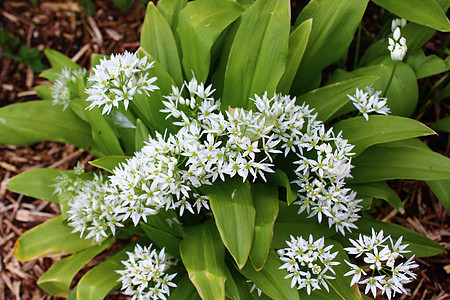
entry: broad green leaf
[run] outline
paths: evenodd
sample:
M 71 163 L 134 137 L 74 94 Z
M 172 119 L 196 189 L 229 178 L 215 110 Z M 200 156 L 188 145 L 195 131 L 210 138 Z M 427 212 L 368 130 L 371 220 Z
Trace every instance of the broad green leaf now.
M 372 0 L 378 5 L 395 14 L 412 22 L 427 26 L 437 30 L 446 32 L 450 31 L 450 23 L 444 12 L 438 3 L 434 0 L 411 0 L 407 1 L 387 0 Z
M 179 13 L 186 5 L 188 1 L 189 0 L 160 0 L 157 4 L 157 8 L 166 19 L 168 23 L 171 27 L 174 32 L 176 28 L 178 23 L 178 17 Z
M 172 291 L 174 292 L 171 291 L 170 297 L 167 298 L 170 300 L 201 300 L 200 296 L 198 295 L 197 291 L 191 281 L 190 281 L 188 276 L 184 276 L 177 284 L 177 287 Z
M 104 298 L 111 291 L 120 287 L 120 283 L 117 281 L 120 277 L 120 275 L 114 271 L 124 269 L 124 265 L 120 262 L 128 259 L 127 251 L 132 252 L 136 243 L 134 242 L 126 245 L 126 246 L 87 272 L 80 280 L 77 286 L 77 300 L 99 300 Z
M 113 155 L 109 155 L 111 156 L 106 156 L 89 162 L 89 164 L 98 168 L 101 168 L 110 172 L 113 172 L 114 168 L 118 167 L 121 163 L 124 163 L 127 159 L 131 158 L 129 156 Z
M 255 226 L 255 208 L 253 204 L 252 194 L 250 185 L 247 181 L 243 183 L 241 178 L 238 176 L 224 182 L 220 181 L 216 181 L 213 185 L 204 187 L 203 190 L 209 199 L 211 209 L 214 215 L 216 224 L 223 242 L 233 257 L 240 268 L 244 266 L 249 255 L 252 244 Z
M 97 255 L 105 250 L 114 240 L 114 238 L 110 238 L 103 242 L 101 246 L 95 245 L 79 252 L 73 254 L 56 262 L 43 274 L 39 278 L 37 282 L 38 286 L 49 294 L 59 297 L 67 297 L 70 290 L 70 285 L 74 277 L 82 267 L 88 263 Z
M 32 89 L 35 90 L 39 97 L 45 100 L 52 100 L 52 96 L 51 95 L 53 84 L 43 84 L 36 86 Z
M 68 110 L 63 112 L 60 106 L 53 106 L 50 101 L 30 101 L 28 102 L 11 104 L 0 109 L 0 143 L 19 146 L 30 145 L 38 142 L 47 141 L 53 141 L 73 144 L 86 150 L 90 150 L 94 148 L 94 143 L 90 135 L 90 129 L 89 125 L 77 117 L 75 114 Z
M 140 224 L 145 233 L 147 237 L 159 247 L 162 248 L 164 247 L 167 250 L 165 251 L 174 257 L 180 258 L 179 247 L 180 241 L 182 239 L 174 235 L 156 227 L 152 226 L 149 221 L 149 224 L 143 223 Z
M 249 288 L 246 282 L 246 278 L 239 273 L 234 266 L 230 266 L 228 265 L 226 269 L 226 273 L 227 279 L 225 283 L 225 291 L 226 295 L 230 300 L 253 299 L 249 292 Z
M 62 69 L 66 67 L 66 68 L 70 68 L 74 70 L 79 69 L 81 69 L 81 67 L 70 59 L 70 58 L 59 52 L 55 50 L 51 49 L 45 49 L 44 52 L 52 67 L 53 68 L 57 70 L 58 72 Z
M 402 62 L 397 62 L 397 65 L 394 76 L 388 91 L 385 95 L 388 99 L 388 107 L 390 108 L 393 115 L 406 116 L 410 116 L 415 109 L 418 99 L 418 90 L 417 79 L 414 72 L 410 66 Z M 366 67 L 354 70 L 352 73 L 361 76 L 381 76 L 380 80 L 375 81 L 372 87 L 376 90 L 380 90 L 384 92 L 388 81 L 391 75 L 394 64 L 390 57 L 386 57 L 381 64 Z
M 322 220 L 322 223 L 318 223 L 317 218 L 318 217 L 308 218 L 306 213 L 298 214 L 298 207 L 294 205 L 287 206 L 285 202 L 279 202 L 279 211 L 277 219 L 275 223 L 272 243 L 271 248 L 274 249 L 278 249 L 286 247 L 286 242 L 284 241 L 290 240 L 290 235 L 308 237 L 310 233 L 316 236 L 323 236 L 328 237 L 336 234 L 335 228 L 329 228 L 327 224 L 326 220 Z
M 155 6 L 153 2 L 149 2 L 146 13 L 140 39 L 141 46 L 144 50 L 152 55 L 171 76 L 177 85 L 181 86 L 183 79 L 177 46 L 170 26 L 168 22 Z
M 450 180 L 439 180 L 437 181 L 427 181 L 427 183 L 430 188 L 433 192 L 436 197 L 442 205 L 447 212 L 447 214 L 450 214 Z
M 164 231 L 176 237 L 182 238 L 184 234 L 183 232 L 183 228 L 182 224 L 174 210 L 169 210 L 167 211 L 162 209 L 155 215 L 151 215 L 147 216 L 147 223 L 154 227 Z
M 313 18 L 313 24 L 307 47 L 291 89 L 292 94 L 298 96 L 319 86 L 322 70 L 345 55 L 364 14 L 368 0 L 322 0 L 320 1 L 310 1 L 308 5 L 302 10 L 296 21 L 296 26 L 307 20 Z
M 404 206 L 401 200 L 398 195 L 395 191 L 391 189 L 385 181 L 381 181 L 379 182 L 373 182 L 369 183 L 359 184 L 350 185 L 350 187 L 357 192 L 357 198 L 368 199 L 371 203 L 373 198 L 377 198 L 386 200 L 389 204 L 403 214 L 405 210 L 404 211 Z M 365 208 L 369 209 L 370 207 Z
M 228 106 L 248 109 L 251 105 L 249 97 L 254 97 L 254 94 L 262 94 L 267 91 L 269 96 L 275 92 L 279 81 L 284 73 L 288 51 L 290 24 L 290 8 L 288 0 L 268 0 L 264 1 L 257 1 L 241 15 L 242 21 L 238 29 L 231 48 L 225 73 L 224 89 L 222 99 L 222 109 L 228 108 Z
M 336 132 L 343 131 L 343 137 L 349 141 L 349 143 L 355 146 L 352 150 L 357 155 L 361 154 L 365 149 L 373 145 L 388 142 L 402 140 L 417 137 L 435 134 L 435 132 L 423 124 L 415 120 L 407 118 L 394 116 L 370 115 L 368 121 L 363 117 L 356 117 L 343 120 L 333 125 L 334 131 Z
M 224 0 L 220 1 L 214 0 L 200 0 L 191 2 L 180 12 L 177 31 L 179 35 L 183 54 L 182 62 L 184 71 L 188 78 L 192 78 L 192 72 L 199 82 L 205 82 L 209 73 L 211 58 L 211 49 L 221 33 L 235 20 L 241 15 L 244 10 L 242 6 L 235 2 L 230 0 Z
M 420 50 L 409 56 L 407 62 L 412 68 L 416 75 L 417 79 L 419 79 L 435 75 L 449 70 L 450 66 L 446 64 L 444 60 L 440 58 L 435 55 L 425 56 L 424 51 Z
M 288 177 L 285 172 L 284 173 L 281 169 L 277 169 L 274 173 L 270 173 L 266 175 L 266 176 L 268 180 L 268 184 L 284 187 L 286 190 L 286 201 L 288 205 L 289 205 L 297 199 L 297 192 L 292 189 L 289 178 Z
M 203 223 L 203 224 L 186 228 L 184 238 L 180 244 L 180 250 L 182 261 L 189 275 L 189 278 L 196 288 L 201 298 L 205 300 L 216 299 L 224 299 L 225 295 L 225 282 L 226 278 L 225 267 L 225 248 L 215 227 L 213 222 Z
M 22 235 L 16 242 L 14 254 L 17 259 L 21 261 L 26 261 L 43 256 L 63 253 L 70 254 L 86 248 L 92 245 L 92 240 L 81 239 L 78 234 L 71 233 L 73 228 L 64 224 L 61 216 L 57 216 L 41 224 L 34 227 Z
M 145 144 L 145 142 L 149 140 L 150 134 L 149 130 L 147 128 L 140 119 L 137 119 L 136 126 L 135 145 L 135 147 L 136 151 L 140 151 Z
M 240 271 L 243 275 L 249 279 L 259 287 L 261 291 L 272 299 L 280 300 L 285 299 L 293 300 L 300 299 L 297 290 L 290 287 L 290 281 L 283 278 L 287 275 L 285 270 L 278 269 L 282 264 L 282 263 L 275 251 L 271 250 L 268 255 L 267 260 L 262 270 L 256 271 L 251 263 L 249 261 Z
M 434 129 L 439 132 L 443 132 L 450 133 L 450 117 L 447 117 L 440 120 L 432 125 L 430 126 Z
M 278 214 L 279 208 L 278 192 L 276 187 L 260 184 L 252 185 L 252 191 L 254 206 L 256 210 L 255 226 L 254 230 L 253 241 L 250 252 L 250 258 L 252 263 L 256 270 L 261 270 L 263 267 L 267 258 L 273 237 L 273 227 Z
M 122 11 L 126 11 L 127 10 L 133 5 L 135 1 L 133 0 L 112 0 L 117 7 L 118 8 Z
M 6 188 L 14 192 L 28 196 L 56 203 L 58 203 L 58 196 L 54 194 L 55 188 L 52 186 L 56 184 L 56 178 L 64 174 L 69 175 L 69 176 L 73 174 L 73 171 L 68 171 L 56 169 L 40 168 L 27 171 L 19 174 L 15 176 L 6 184 Z
M 350 233 L 344 237 L 341 235 L 337 235 L 332 238 L 339 241 L 344 247 L 351 246 L 351 244 L 348 239 L 351 238 L 354 240 L 358 239 L 359 234 L 370 236 L 372 235 L 372 227 L 376 232 L 383 230 L 385 236 L 389 235 L 393 238 L 394 242 L 401 236 L 403 236 L 403 244 L 410 244 L 406 250 L 410 250 L 409 256 L 414 254 L 418 257 L 425 257 L 437 255 L 445 252 L 444 248 L 438 243 L 422 235 L 400 225 L 374 220 L 370 215 L 364 214 L 362 218 L 354 224 L 358 226 L 358 230 Z
M 331 84 L 309 92 L 298 97 L 296 103 L 305 103 L 316 109 L 313 111 L 318 113 L 318 119 L 325 122 L 341 108 L 350 102 L 347 94 L 353 95 L 357 88 L 363 88 L 375 82 L 380 77 L 374 76 L 363 76 L 341 82 Z
M 288 55 L 287 58 L 286 69 L 279 83 L 278 84 L 277 91 L 285 94 L 289 94 L 291 86 L 296 74 L 304 53 L 306 48 L 311 30 L 313 19 L 308 19 L 301 24 L 290 34 L 289 41 Z
M 367 149 L 360 155 L 351 161 L 355 167 L 351 171 L 353 178 L 348 179 L 348 182 L 355 183 L 360 183 L 396 179 L 431 180 L 437 180 L 450 179 L 450 159 L 431 150 L 423 147 L 423 142 L 413 139 L 401 141 L 386 143 L 373 146 Z

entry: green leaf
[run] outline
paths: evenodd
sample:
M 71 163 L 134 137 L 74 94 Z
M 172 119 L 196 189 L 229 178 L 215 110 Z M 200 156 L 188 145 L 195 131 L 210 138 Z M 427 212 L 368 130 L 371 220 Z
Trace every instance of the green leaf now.
M 157 8 L 166 19 L 173 31 L 174 31 L 177 26 L 179 13 L 186 5 L 188 1 L 189 0 L 160 0 L 157 4 Z
M 253 202 L 250 183 L 247 181 L 243 183 L 241 178 L 237 176 L 224 182 L 220 181 L 216 181 L 213 185 L 204 187 L 202 191 L 208 196 L 211 208 L 214 215 L 216 224 L 223 242 L 241 269 L 245 265 L 251 249 L 255 225 L 255 209 Z
M 226 269 L 226 273 L 227 279 L 225 283 L 225 291 L 226 295 L 230 300 L 253 299 L 252 295 L 249 292 L 249 288 L 246 282 L 246 278 L 239 273 L 236 269 L 233 263 L 233 267 L 228 265 Z
M 289 94 L 290 89 L 305 51 L 311 31 L 313 19 L 308 19 L 301 24 L 290 34 L 289 41 L 288 55 L 287 58 L 286 69 L 279 83 L 278 84 L 277 91 L 281 92 L 285 94 Z
M 374 76 L 363 76 L 341 82 L 331 84 L 309 92 L 298 97 L 296 103 L 305 103 L 313 107 L 318 114 L 318 119 L 325 122 L 341 108 L 350 102 L 347 94 L 353 95 L 357 88 L 363 88 L 375 82 L 380 77 Z
M 135 1 L 133 0 L 112 0 L 115 5 L 122 11 L 126 11 L 127 10 L 133 5 Z
M 126 246 L 87 272 L 80 280 L 77 286 L 77 300 L 94 300 L 103 299 L 110 292 L 120 286 L 120 283 L 117 281 L 120 277 L 120 275 L 114 271 L 124 269 L 124 265 L 120 262 L 123 260 L 127 260 L 128 256 L 126 252 L 132 252 L 137 242 L 135 242 L 126 245 Z
M 437 255 L 445 252 L 444 248 L 438 243 L 422 235 L 400 225 L 378 221 L 373 219 L 370 215 L 363 215 L 363 217 L 354 224 L 358 226 L 358 230 L 348 234 L 344 237 L 340 235 L 337 235 L 333 238 L 337 240 L 345 247 L 351 245 L 348 239 L 351 238 L 355 240 L 358 239 L 358 235 L 361 234 L 371 236 L 372 227 L 377 232 L 383 229 L 385 236 L 389 235 L 393 238 L 394 242 L 401 236 L 403 236 L 403 244 L 409 244 L 407 249 L 412 251 L 409 255 L 415 255 L 418 257 L 425 257 Z
M 257 184 L 252 186 L 252 191 L 254 206 L 256 210 L 255 226 L 254 230 L 253 241 L 250 252 L 250 258 L 256 270 L 262 270 L 268 255 L 273 236 L 273 229 L 275 221 L 278 215 L 279 208 L 279 204 L 277 188 L 262 184 Z
M 435 134 L 435 132 L 425 125 L 415 120 L 402 117 L 392 116 L 370 115 L 368 121 L 362 116 L 343 120 L 333 125 L 334 131 L 336 132 L 343 131 L 343 137 L 349 141 L 349 143 L 356 146 L 351 150 L 357 155 L 361 154 L 365 149 L 373 145 L 388 142 Z
M 373 146 L 367 149 L 360 155 L 351 161 L 354 166 L 351 173 L 353 177 L 347 181 L 350 183 L 360 183 L 396 179 L 431 180 L 435 180 L 450 179 L 450 159 L 427 148 L 424 148 L 424 144 L 418 140 L 413 139 L 401 141 L 386 143 Z
M 76 146 L 89 150 L 94 148 L 94 143 L 90 135 L 90 130 L 89 125 L 77 117 L 75 114 L 68 110 L 63 112 L 60 106 L 53 106 L 50 101 L 28 101 L 30 102 L 11 104 L 0 109 L 0 143 L 19 146 L 30 145 L 38 142 L 47 141 L 53 141 L 73 144 Z
M 443 59 L 440 58 L 435 55 L 426 56 L 422 50 L 418 50 L 413 54 L 408 57 L 407 62 L 412 68 L 416 75 L 417 79 L 419 79 L 435 75 L 444 72 L 448 71 L 450 68 Z
M 390 108 L 393 115 L 406 116 L 410 116 L 414 111 L 417 104 L 419 94 L 418 91 L 417 79 L 414 72 L 410 66 L 402 62 L 397 62 L 395 73 L 388 91 L 385 95 L 388 100 L 388 107 Z M 352 73 L 361 76 L 381 76 L 380 80 L 375 81 L 372 87 L 376 90 L 380 90 L 384 92 L 388 81 L 391 75 L 394 64 L 390 57 L 386 57 L 381 64 L 366 67 L 354 70 Z
M 209 222 L 203 224 L 186 228 L 184 238 L 180 244 L 180 250 L 182 261 L 189 275 L 189 278 L 193 283 L 202 299 L 206 300 L 215 299 L 224 299 L 225 295 L 225 282 L 226 278 L 225 269 L 225 248 L 215 227 L 213 222 Z
M 290 235 L 297 236 L 309 236 L 309 234 L 313 234 L 315 236 L 322 236 L 329 237 L 336 234 L 335 228 L 329 228 L 325 221 L 318 223 L 316 217 L 311 218 L 307 218 L 306 213 L 298 214 L 298 207 L 295 205 L 288 206 L 283 202 L 279 202 L 279 212 L 274 228 L 273 239 L 271 247 L 273 249 L 278 249 L 286 247 L 285 241 L 290 239 Z
M 407 1 L 387 0 L 372 0 L 378 5 L 395 14 L 412 22 L 427 26 L 437 30 L 446 32 L 450 31 L 450 23 L 444 12 L 438 3 L 434 0 L 411 0 Z
M 170 25 L 164 17 L 158 10 L 152 2 L 149 2 L 146 13 L 140 39 L 142 48 L 147 52 L 151 54 L 171 76 L 177 85 L 181 86 L 183 79 L 178 51 L 176 43 Z
M 55 189 L 54 189 L 53 185 L 56 184 L 56 178 L 64 174 L 69 176 L 73 174 L 73 171 L 68 171 L 56 169 L 40 168 L 27 171 L 19 174 L 15 176 L 6 184 L 6 188 L 14 192 L 28 196 L 56 203 L 58 203 L 58 196 L 54 194 Z
M 257 94 L 262 94 L 267 91 L 269 96 L 275 92 L 279 81 L 284 73 L 288 51 L 290 24 L 290 8 L 288 0 L 268 0 L 264 1 L 256 1 L 241 17 L 242 21 L 238 29 L 231 48 L 225 73 L 224 89 L 222 99 L 222 108 L 235 107 L 240 107 L 247 109 L 251 106 L 249 98 Z
M 64 224 L 61 216 L 57 216 L 41 224 L 34 227 L 20 236 L 16 242 L 14 254 L 17 259 L 21 261 L 28 261 L 35 258 L 47 255 L 59 254 L 61 253 L 70 254 L 86 248 L 92 245 L 92 240 L 81 239 L 78 234 L 71 233 L 73 228 Z
M 427 181 L 427 183 L 430 188 L 433 192 L 436 197 L 442 205 L 447 212 L 447 214 L 450 214 L 450 180 L 438 180 L 436 181 Z
M 135 147 L 136 151 L 140 151 L 145 144 L 145 142 L 149 140 L 150 134 L 149 130 L 147 128 L 143 122 L 139 119 L 137 119 L 136 126 L 135 145 Z
M 165 251 L 174 257 L 180 258 L 179 247 L 180 241 L 182 239 L 168 232 L 153 226 L 149 225 L 145 223 L 140 223 L 141 227 L 144 231 L 147 237 L 159 247 L 162 248 L 164 247 L 167 250 Z M 150 221 L 149 224 L 153 224 Z
M 385 181 L 378 182 L 374 182 L 370 183 L 349 185 L 349 187 L 357 192 L 357 198 L 369 199 L 371 204 L 373 198 L 377 198 L 386 200 L 389 204 L 403 214 L 405 212 L 403 203 L 402 202 L 398 195 L 395 191 L 391 189 Z M 370 207 L 366 208 L 369 209 Z
M 57 70 L 59 72 L 61 69 L 66 67 L 74 70 L 81 69 L 81 67 L 70 59 L 70 58 L 59 52 L 55 50 L 51 49 L 45 49 L 44 52 L 46 56 L 53 68 Z
M 170 297 L 167 298 L 170 300 L 201 300 L 200 296 L 198 295 L 197 291 L 191 281 L 190 281 L 188 276 L 184 276 L 181 280 L 181 281 L 177 283 L 177 287 L 172 291 L 174 292 L 171 291 Z
M 288 205 L 289 205 L 297 199 L 297 192 L 292 189 L 289 178 L 288 177 L 285 172 L 284 173 L 281 169 L 277 169 L 274 173 L 270 173 L 266 175 L 266 176 L 268 180 L 268 184 L 284 187 L 286 190 L 286 200 Z
M 450 133 L 450 116 L 445 118 L 444 118 L 440 120 L 432 125 L 431 124 L 431 128 L 435 129 L 436 131 Z
M 53 84 L 42 84 L 37 86 L 36 86 L 32 89 L 36 91 L 36 92 L 39 97 L 45 100 L 52 100 L 51 92 L 52 90 Z
M 101 168 L 110 172 L 113 172 L 114 168 L 118 167 L 121 163 L 124 163 L 127 159 L 131 158 L 130 156 L 116 155 L 109 155 L 111 156 L 107 156 L 88 162 L 93 166 L 99 168 Z
M 95 245 L 86 249 L 71 255 L 56 262 L 43 274 L 39 278 L 37 282 L 40 288 L 49 294 L 58 297 L 67 297 L 69 294 L 71 282 L 80 269 L 89 262 L 97 255 L 105 250 L 114 240 L 114 238 L 110 238 L 103 242 L 101 246 Z
M 368 0 L 322 0 L 320 1 L 310 1 L 308 5 L 302 10 L 296 21 L 296 26 L 309 19 L 313 19 L 313 24 L 307 47 L 291 89 L 292 95 L 299 95 L 318 87 L 320 80 L 322 70 L 326 67 L 344 56 L 347 52 L 356 30 L 361 21 L 367 5 Z
M 179 35 L 183 54 L 182 62 L 184 71 L 188 78 L 192 78 L 192 71 L 199 82 L 205 82 L 208 76 L 211 59 L 211 49 L 221 33 L 235 20 L 241 15 L 244 10 L 242 6 L 235 2 L 230 0 L 201 0 L 190 2 L 180 13 L 177 31 Z
M 243 275 L 249 279 L 259 287 L 261 291 L 272 299 L 287 299 L 291 300 L 300 299 L 297 290 L 290 287 L 290 281 L 285 279 L 286 271 L 278 268 L 283 264 L 274 250 L 270 251 L 263 269 L 259 271 L 255 270 L 249 261 L 240 271 Z

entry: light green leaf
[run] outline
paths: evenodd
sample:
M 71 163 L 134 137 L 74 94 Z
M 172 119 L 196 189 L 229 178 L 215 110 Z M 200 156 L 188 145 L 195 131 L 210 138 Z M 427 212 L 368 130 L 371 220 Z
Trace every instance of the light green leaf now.
M 431 150 L 423 147 L 423 143 L 415 139 L 386 143 L 373 146 L 367 149 L 360 155 L 351 161 L 354 166 L 351 173 L 353 177 L 348 180 L 349 183 L 360 183 L 396 179 L 431 180 L 435 180 L 450 179 L 450 159 Z
M 249 279 L 259 287 L 261 291 L 272 299 L 282 300 L 283 299 L 295 300 L 300 298 L 297 290 L 290 287 L 290 280 L 283 279 L 287 275 L 285 270 L 278 269 L 283 264 L 274 250 L 270 251 L 263 269 L 259 271 L 255 270 L 249 261 L 240 271 L 243 275 Z
M 41 224 L 34 227 L 22 235 L 16 242 L 14 254 L 17 259 L 21 261 L 28 261 L 35 258 L 47 255 L 59 254 L 61 253 L 70 254 L 86 248 L 92 245 L 92 240 L 81 239 L 78 234 L 71 233 L 73 228 L 64 224 L 61 216 L 57 216 Z
M 331 84 L 309 92 L 298 97 L 296 103 L 305 103 L 316 109 L 313 111 L 318 113 L 318 119 L 325 122 L 341 108 L 350 102 L 347 94 L 353 95 L 357 88 L 363 88 L 375 82 L 380 77 L 376 76 L 363 76 L 341 82 Z
M 436 197 L 442 205 L 447 212 L 447 214 L 450 214 L 450 180 L 439 180 L 437 181 L 427 181 L 427 183 L 430 188 L 433 192 Z
M 366 148 L 376 144 L 394 141 L 435 134 L 435 132 L 423 124 L 415 120 L 402 117 L 392 116 L 370 115 L 368 121 L 362 116 L 343 120 L 333 125 L 334 131 L 336 132 L 343 131 L 343 137 L 349 141 L 349 143 L 356 146 L 351 150 L 357 155 L 361 154 Z
M 286 69 L 279 83 L 278 84 L 277 91 L 285 94 L 289 94 L 290 89 L 305 51 L 311 31 L 312 23 L 313 19 L 308 19 L 302 23 L 290 34 L 289 41 L 288 55 L 287 58 Z
M 128 158 L 129 160 L 130 156 L 114 155 L 109 155 L 111 156 L 106 156 L 89 162 L 89 164 L 98 168 L 101 168 L 110 172 L 113 172 L 114 168 L 118 167 L 121 163 L 124 163 Z
M 56 184 L 56 178 L 64 174 L 69 176 L 73 174 L 73 171 L 68 171 L 56 169 L 40 168 L 27 171 L 19 174 L 14 177 L 6 183 L 6 188 L 14 192 L 28 196 L 56 203 L 58 203 L 58 196 L 54 194 L 55 188 L 52 186 Z
M 177 85 L 181 86 L 183 79 L 178 51 L 176 43 L 170 25 L 164 17 L 158 10 L 152 2 L 149 2 L 146 13 L 140 39 L 141 47 L 147 52 L 152 55 L 171 76 Z
M 306 7 L 304 7 L 296 21 L 296 26 L 312 17 L 313 21 L 312 29 L 307 47 L 291 89 L 292 94 L 297 96 L 313 89 L 317 88 L 320 82 L 322 70 L 345 55 L 348 49 L 367 6 L 368 0 L 322 0 L 320 1 L 310 1 Z
M 94 148 L 94 143 L 90 135 L 90 128 L 88 124 L 77 117 L 75 114 L 68 110 L 63 112 L 60 106 L 53 106 L 50 101 L 30 101 L 28 102 L 12 104 L 0 109 L 0 143 L 19 146 L 29 145 L 43 141 L 53 141 L 73 144 L 86 150 L 90 150 Z
M 440 58 L 435 55 L 426 56 L 422 50 L 418 50 L 413 54 L 408 57 L 407 62 L 412 68 L 416 75 L 417 79 L 419 79 L 435 75 L 444 72 L 448 71 L 450 68 L 443 59 Z
M 198 295 L 197 291 L 191 281 L 190 281 L 188 276 L 184 276 L 177 284 L 177 287 L 172 291 L 174 292 L 171 291 L 170 297 L 167 298 L 170 300 L 201 300 L 200 296 Z
M 95 53 L 91 55 L 91 69 L 92 69 L 96 66 L 100 64 L 102 59 L 107 59 L 111 58 L 107 55 L 101 54 L 95 54 Z
M 225 298 L 225 283 L 226 277 L 225 268 L 225 248 L 215 227 L 213 222 L 209 222 L 203 224 L 186 228 L 184 238 L 180 244 L 180 250 L 182 261 L 189 275 L 189 278 L 193 283 L 202 299 L 207 300 L 220 300 Z
M 123 260 L 127 260 L 128 256 L 126 252 L 132 252 L 137 242 L 127 244 L 124 248 L 123 248 L 87 272 L 80 280 L 77 286 L 77 300 L 98 300 L 103 299 L 110 292 L 120 286 L 120 283 L 117 281 L 120 277 L 120 275 L 114 271 L 124 269 L 124 265 L 120 262 Z
M 59 52 L 55 50 L 51 49 L 45 49 L 44 52 L 52 67 L 53 68 L 58 72 L 63 68 L 70 68 L 74 70 L 81 69 L 81 67 L 70 59 L 70 58 Z
M 255 209 L 253 202 L 250 183 L 247 181 L 243 183 L 241 177 L 237 176 L 224 182 L 220 181 L 216 181 L 213 185 L 204 187 L 203 191 L 209 198 L 211 209 L 214 215 L 216 224 L 223 242 L 235 260 L 239 267 L 244 267 L 251 249 L 255 225 Z
M 139 119 L 137 119 L 136 126 L 135 145 L 135 147 L 136 151 L 140 151 L 145 144 L 145 142 L 149 140 L 150 134 L 149 130 L 147 128 L 143 122 Z
M 179 13 L 186 5 L 188 1 L 189 0 L 160 0 L 157 4 L 157 8 L 166 19 L 168 23 L 171 27 L 174 32 L 176 28 L 178 23 L 178 19 Z
M 412 22 L 427 26 L 437 30 L 446 32 L 450 31 L 450 23 L 444 12 L 438 3 L 434 0 L 411 0 L 407 1 L 387 0 L 372 0 L 378 5 L 395 14 Z
M 32 89 L 35 90 L 39 97 L 45 100 L 51 100 L 53 99 L 51 95 L 53 84 L 43 84 L 36 86 Z
M 354 224 L 358 226 L 358 230 L 348 234 L 344 237 L 341 235 L 337 235 L 333 238 L 337 240 L 345 247 L 352 246 L 348 239 L 351 238 L 355 240 L 358 239 L 358 235 L 360 234 L 371 236 L 372 234 L 372 227 L 376 232 L 383 230 L 385 236 L 389 235 L 393 238 L 394 242 L 401 236 L 403 236 L 403 244 L 409 244 L 407 250 L 411 250 L 412 252 L 408 254 L 409 256 L 414 254 L 418 257 L 425 257 L 437 255 L 445 252 L 444 248 L 438 243 L 422 235 L 400 225 L 378 221 L 373 219 L 370 215 L 365 215 Z
M 437 131 L 442 132 L 450 133 L 450 116 L 445 118 L 444 118 L 440 120 L 432 125 L 430 126 Z
M 284 173 L 281 169 L 277 169 L 274 173 L 270 173 L 266 175 L 266 176 L 268 180 L 268 184 L 284 187 L 286 190 L 286 201 L 288 205 L 289 205 L 297 199 L 297 192 L 292 189 L 289 178 L 288 177 L 285 172 Z
M 276 187 L 260 184 L 252 185 L 252 191 L 254 206 L 256 210 L 255 226 L 254 230 L 253 241 L 250 252 L 250 258 L 256 270 L 261 270 L 263 267 L 267 258 L 273 237 L 273 227 L 278 214 L 279 208 L 278 192 Z
M 70 285 L 74 277 L 82 267 L 88 263 L 97 255 L 105 250 L 114 240 L 114 238 L 110 238 L 103 242 L 101 246 L 95 245 L 86 249 L 71 255 L 56 262 L 43 274 L 39 278 L 37 282 L 40 288 L 49 294 L 58 297 L 66 297 L 69 295 Z
M 221 33 L 235 20 L 241 15 L 244 10 L 242 6 L 235 2 L 230 0 L 201 0 L 191 2 L 179 13 L 179 22 L 177 30 L 180 40 L 183 54 L 182 62 L 185 73 L 190 80 L 193 73 L 199 82 L 205 82 L 209 73 L 211 58 L 211 49 Z
M 230 106 L 248 109 L 251 105 L 249 97 L 254 97 L 254 94 L 263 94 L 266 90 L 269 96 L 275 92 L 279 81 L 284 73 L 288 51 L 290 24 L 290 8 L 288 0 L 267 0 L 265 1 L 256 1 L 241 17 L 242 21 L 238 29 L 231 48 L 225 73 L 224 89 L 222 99 L 222 109 L 226 109 Z
M 275 223 L 274 230 L 273 239 L 271 247 L 273 249 L 278 249 L 286 247 L 286 240 L 290 240 L 290 235 L 308 237 L 310 233 L 316 236 L 322 236 L 329 237 L 336 234 L 335 228 L 329 228 L 326 222 L 323 219 L 322 223 L 318 223 L 316 217 L 308 218 L 306 213 L 298 214 L 298 206 L 294 205 L 288 206 L 283 202 L 279 202 L 279 211 L 277 219 Z
M 348 186 L 357 192 L 357 198 L 368 199 L 371 203 L 373 198 L 377 198 L 386 200 L 389 204 L 403 214 L 405 210 L 404 211 L 404 206 L 401 200 L 398 195 L 395 191 L 391 189 L 385 181 L 378 182 L 374 182 L 362 184 L 358 184 L 350 185 Z M 370 207 L 365 208 L 369 209 Z

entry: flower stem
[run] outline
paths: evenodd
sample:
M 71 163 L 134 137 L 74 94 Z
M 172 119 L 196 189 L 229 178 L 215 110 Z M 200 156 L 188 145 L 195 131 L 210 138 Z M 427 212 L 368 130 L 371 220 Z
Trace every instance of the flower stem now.
M 394 66 L 393 66 L 391 74 L 385 89 L 384 90 L 382 97 L 385 97 L 390 86 L 392 81 L 397 67 L 398 61 L 396 61 L 398 60 L 394 61 Z

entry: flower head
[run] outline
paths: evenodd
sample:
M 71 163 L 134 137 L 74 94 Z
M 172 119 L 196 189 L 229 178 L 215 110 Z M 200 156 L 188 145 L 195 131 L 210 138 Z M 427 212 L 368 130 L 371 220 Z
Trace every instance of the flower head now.
M 354 96 L 347 95 L 352 102 L 355 107 L 359 110 L 367 121 L 369 120 L 369 113 L 375 112 L 375 113 L 387 115 L 390 111 L 387 105 L 387 98 L 380 97 L 383 91 L 375 91 L 371 85 L 365 88 L 364 90 L 356 89 L 356 92 Z
M 54 84 L 51 89 L 52 105 L 62 105 L 64 111 L 68 107 L 71 100 L 75 97 L 74 92 L 77 91 L 75 84 L 80 77 L 84 79 L 87 71 L 83 68 L 74 70 L 70 68 L 63 68 L 59 74 L 58 72 L 57 78 Z
M 395 61 L 402 61 L 407 51 L 406 39 L 403 37 L 401 37 L 401 34 L 400 27 L 396 27 L 393 34 L 393 39 L 389 37 L 389 43 L 388 50 L 390 51 L 391 59 Z

